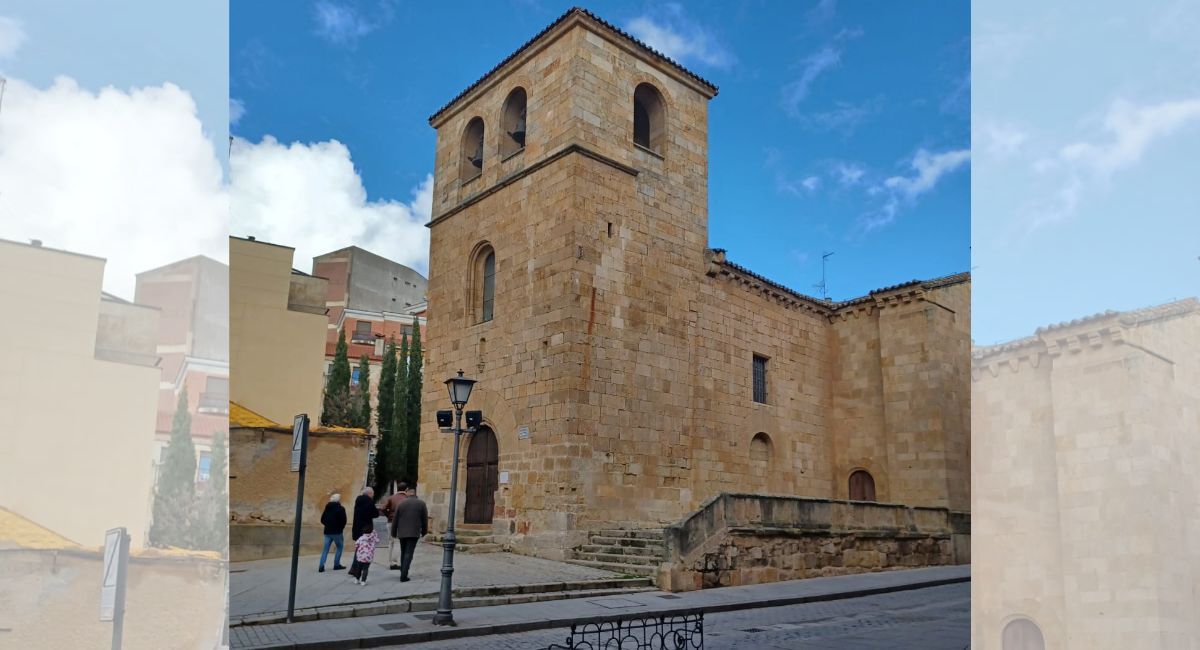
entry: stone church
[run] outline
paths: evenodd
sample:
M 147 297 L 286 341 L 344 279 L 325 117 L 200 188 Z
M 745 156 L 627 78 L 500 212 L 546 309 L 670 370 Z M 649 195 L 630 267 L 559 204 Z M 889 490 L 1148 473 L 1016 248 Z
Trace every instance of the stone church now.
M 808 297 L 753 273 L 708 246 L 707 110 L 718 88 L 587 11 L 573 8 L 430 117 L 437 139 L 428 293 L 429 309 L 420 482 L 438 531 L 446 527 L 452 435 L 438 431 L 434 411 L 450 408 L 443 380 L 461 369 L 478 381 L 467 410 L 482 410 L 485 426 L 463 438 L 458 505 L 461 543 L 473 541 L 551 558 L 569 558 L 599 530 L 648 529 L 646 536 L 693 513 L 724 492 L 891 504 L 961 513 L 969 510 L 970 287 L 968 274 L 898 284 L 843 303 Z

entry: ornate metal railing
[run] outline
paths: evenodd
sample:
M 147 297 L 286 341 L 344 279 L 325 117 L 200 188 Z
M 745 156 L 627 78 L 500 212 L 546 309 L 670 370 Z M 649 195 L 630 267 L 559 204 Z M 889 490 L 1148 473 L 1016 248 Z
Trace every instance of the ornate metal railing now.
M 668 616 L 627 618 L 619 620 L 572 625 L 566 645 L 553 644 L 546 650 L 703 650 L 703 613 Z

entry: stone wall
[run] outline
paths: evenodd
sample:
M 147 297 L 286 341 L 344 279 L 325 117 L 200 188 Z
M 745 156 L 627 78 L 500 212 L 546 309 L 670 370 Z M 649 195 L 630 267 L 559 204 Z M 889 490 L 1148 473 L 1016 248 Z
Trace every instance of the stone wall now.
M 99 621 L 99 602 L 102 579 L 101 553 L 70 550 L 1 550 L 0 559 L 0 613 L 0 644 L 7 648 L 110 648 L 112 623 Z M 158 650 L 164 648 L 220 648 L 227 621 L 227 565 L 219 560 L 196 557 L 145 558 L 133 556 L 129 564 L 122 648 L 129 650 Z
M 965 563 L 968 558 L 956 557 L 953 535 L 969 536 L 969 518 L 941 508 L 917 508 L 898 505 L 790 497 L 724 493 L 712 499 L 689 518 L 664 530 L 667 560 L 659 569 L 658 586 L 673 591 L 680 591 L 892 569 Z
M 291 550 L 298 473 L 290 472 L 291 452 L 291 430 L 232 426 L 230 436 L 230 561 L 288 556 Z M 309 550 L 320 542 L 320 516 L 331 495 L 338 492 L 350 518 L 354 500 L 362 489 L 366 475 L 369 438 L 359 433 L 323 432 L 312 431 L 309 438 L 303 513 L 304 542 Z

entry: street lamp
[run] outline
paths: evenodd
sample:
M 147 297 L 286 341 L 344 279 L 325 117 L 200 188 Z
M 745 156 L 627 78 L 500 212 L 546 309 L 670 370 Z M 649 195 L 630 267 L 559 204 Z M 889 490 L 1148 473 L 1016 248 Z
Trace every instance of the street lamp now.
M 462 420 L 463 408 L 468 401 L 476 380 L 465 378 L 461 369 L 456 376 L 445 381 L 455 413 L 453 456 L 449 508 L 446 534 L 443 540 L 443 564 L 441 570 L 442 578 L 437 611 L 432 622 L 437 625 L 454 625 L 451 597 L 451 583 L 453 571 L 453 556 L 456 543 L 456 537 L 454 532 L 459 450 L 462 431 Z

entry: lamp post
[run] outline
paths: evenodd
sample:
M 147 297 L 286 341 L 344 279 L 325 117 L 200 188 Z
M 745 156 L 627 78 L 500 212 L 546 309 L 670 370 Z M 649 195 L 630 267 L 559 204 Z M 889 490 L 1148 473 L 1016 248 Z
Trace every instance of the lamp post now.
M 469 399 L 475 380 L 463 377 L 463 371 L 459 370 L 457 376 L 445 380 L 455 412 L 454 436 L 449 509 L 446 534 L 443 540 L 443 562 L 441 570 L 441 585 L 437 610 L 432 621 L 437 625 L 454 625 L 451 596 L 453 567 L 453 555 L 456 544 L 455 527 L 455 512 L 460 441 L 462 432 L 462 420 L 463 408 Z

